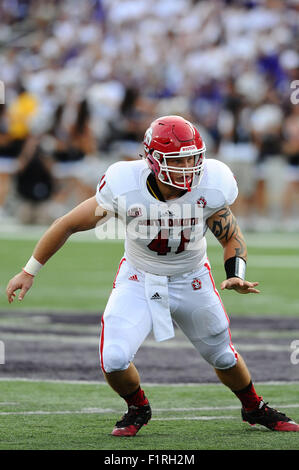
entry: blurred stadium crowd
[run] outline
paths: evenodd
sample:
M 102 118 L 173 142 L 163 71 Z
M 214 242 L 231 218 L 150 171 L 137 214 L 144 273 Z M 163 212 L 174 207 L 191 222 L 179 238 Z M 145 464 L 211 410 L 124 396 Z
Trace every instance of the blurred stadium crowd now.
M 0 106 L 0 222 L 14 219 L 24 223 L 48 223 L 82 200 L 94 194 L 96 184 L 109 164 L 120 159 L 137 159 L 142 151 L 141 143 L 145 129 L 154 118 L 167 114 L 179 114 L 194 122 L 204 137 L 208 149 L 207 157 L 220 159 L 230 166 L 238 180 L 240 195 L 234 209 L 245 229 L 273 229 L 275 225 L 289 230 L 298 229 L 299 175 L 299 105 L 291 101 L 291 83 L 299 79 L 299 0 L 255 0 L 250 1 L 164 0 L 2 0 L 0 4 L 0 78 L 5 86 L 5 104 Z

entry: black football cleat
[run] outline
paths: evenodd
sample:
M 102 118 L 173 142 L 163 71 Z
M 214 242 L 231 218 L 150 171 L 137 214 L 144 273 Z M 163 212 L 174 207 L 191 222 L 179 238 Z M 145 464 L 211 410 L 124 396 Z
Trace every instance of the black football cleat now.
M 241 413 L 243 421 L 247 422 L 251 425 L 259 424 L 264 426 L 273 431 L 290 432 L 299 432 L 299 425 L 293 421 L 284 414 L 277 410 L 266 405 L 269 405 L 262 400 L 261 401 L 258 409 L 251 411 L 247 411 L 242 407 Z
M 149 404 L 141 407 L 137 407 L 133 405 L 128 407 L 128 412 L 122 417 L 120 421 L 116 422 L 115 426 L 111 434 L 114 436 L 119 436 L 130 437 L 135 436 L 142 426 L 147 424 L 151 417 L 151 408 Z

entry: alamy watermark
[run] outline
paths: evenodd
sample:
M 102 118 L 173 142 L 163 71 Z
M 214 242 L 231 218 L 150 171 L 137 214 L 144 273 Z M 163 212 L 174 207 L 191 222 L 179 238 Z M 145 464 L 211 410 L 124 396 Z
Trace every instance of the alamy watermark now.
M 3 341 L 0 341 L 0 365 L 3 364 L 5 364 L 5 345 Z
M 293 365 L 298 365 L 299 363 L 299 340 L 295 340 L 290 344 L 290 348 L 293 349 L 293 352 L 291 353 L 290 360 Z
M 5 87 L 4 82 L 0 80 L 0 104 L 4 104 L 5 102 Z
M 294 90 L 291 94 L 290 99 L 292 104 L 297 105 L 299 104 L 299 80 L 295 80 L 291 82 L 290 87 L 291 89 L 295 89 Z
M 204 230 L 203 207 L 199 204 L 179 204 L 175 203 L 169 204 L 148 204 L 144 205 L 139 202 L 129 204 L 125 196 L 120 196 L 112 209 L 106 211 L 106 214 L 97 225 L 95 231 L 97 238 L 101 240 L 108 239 L 122 239 L 139 240 L 141 244 L 148 245 L 151 250 L 156 251 L 160 254 L 165 254 L 171 251 L 178 253 L 187 250 L 197 250 L 204 234 Z M 104 216 L 103 208 L 98 207 L 96 211 L 96 216 Z M 117 213 L 117 217 L 112 216 Z

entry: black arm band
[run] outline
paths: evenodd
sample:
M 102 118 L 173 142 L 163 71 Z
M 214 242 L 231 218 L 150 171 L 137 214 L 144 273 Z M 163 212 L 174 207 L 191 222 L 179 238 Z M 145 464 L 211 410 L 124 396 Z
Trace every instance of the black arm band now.
M 226 272 L 227 278 L 228 279 L 233 277 L 237 277 L 243 280 L 245 279 L 246 267 L 246 262 L 243 258 L 237 257 L 233 257 L 226 260 L 224 267 Z

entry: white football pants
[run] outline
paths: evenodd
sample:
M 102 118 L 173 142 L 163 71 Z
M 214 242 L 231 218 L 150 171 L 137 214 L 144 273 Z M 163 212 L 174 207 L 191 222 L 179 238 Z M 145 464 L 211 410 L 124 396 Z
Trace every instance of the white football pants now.
M 237 354 L 232 344 L 229 326 L 229 320 L 214 282 L 208 260 L 199 270 L 174 276 L 155 276 L 149 275 L 149 281 L 146 273 L 136 269 L 123 258 L 120 263 L 113 286 L 102 320 L 102 327 L 100 343 L 100 357 L 102 370 L 107 373 L 127 369 L 139 348 L 149 334 L 153 329 L 157 342 L 174 336 L 172 320 L 179 326 L 205 360 L 217 369 L 228 369 L 234 366 L 237 360 Z

